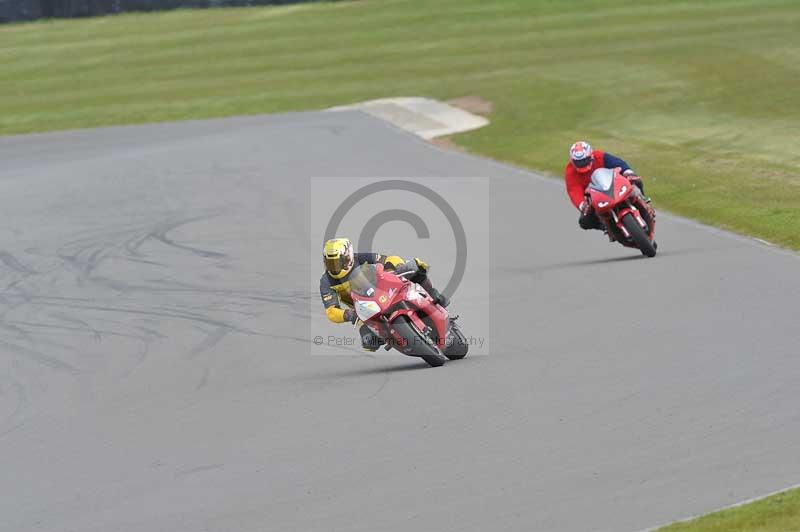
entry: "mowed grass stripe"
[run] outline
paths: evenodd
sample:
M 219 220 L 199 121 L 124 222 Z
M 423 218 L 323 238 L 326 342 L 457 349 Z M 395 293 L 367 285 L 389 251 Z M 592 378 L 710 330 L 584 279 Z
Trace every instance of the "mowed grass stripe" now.
M 230 59 L 230 51 L 213 47 L 208 49 L 188 47 L 171 53 L 161 52 L 157 49 L 134 56 L 132 61 L 111 65 L 104 70 L 107 75 L 127 73 L 132 66 L 149 67 L 157 59 L 176 67 L 153 69 L 150 79 L 174 80 L 176 70 L 182 74 L 207 78 L 209 71 L 222 75 L 256 76 L 263 81 L 281 79 L 290 81 L 294 78 L 304 79 L 315 72 L 323 76 L 351 76 L 350 68 L 362 71 L 365 63 L 361 46 L 355 45 L 332 51 L 319 51 L 305 61 L 303 68 L 296 68 L 296 54 L 286 50 L 266 56 L 256 54 L 263 48 L 257 45 L 237 49 L 237 56 Z M 526 59 L 530 61 L 548 61 L 552 59 L 550 51 L 541 45 L 554 44 L 540 41 L 536 53 L 525 50 L 507 51 L 501 48 L 488 48 L 476 45 L 474 49 L 464 49 L 462 39 L 453 38 L 436 42 L 411 44 L 398 51 L 396 45 L 382 45 L 371 48 L 370 63 L 394 59 L 410 54 L 436 51 L 437 55 L 423 57 L 414 62 L 416 68 L 428 66 L 435 69 L 447 61 L 454 66 L 467 68 L 473 65 L 482 64 L 497 56 L 501 58 L 496 64 L 514 65 Z M 631 39 L 594 51 L 588 50 L 582 57 L 586 60 L 600 58 L 611 52 L 617 53 L 628 52 L 645 55 L 650 51 L 664 47 L 697 42 L 706 39 L 713 30 L 728 33 L 737 30 L 730 38 L 730 42 L 760 34 L 763 30 L 744 20 L 742 24 L 743 31 L 733 27 L 717 24 L 700 26 L 693 32 L 685 31 L 678 35 L 650 42 L 643 46 Z M 57 88 L 74 79 L 76 73 L 65 66 L 59 76 L 55 73 L 44 80 L 33 78 L 14 81 L 17 87 L 36 84 Z M 104 55 L 91 55 L 74 62 L 71 66 L 94 66 L 117 59 L 117 54 L 108 52 Z M 508 39 L 512 44 L 521 48 L 535 42 L 532 38 Z M 603 28 L 584 33 L 599 40 L 606 37 L 609 29 Z M 790 19 L 783 17 L 769 25 L 774 28 L 775 24 L 791 26 L 800 18 Z M 207 61 L 220 60 L 218 64 L 201 64 L 190 60 L 201 54 Z M 580 46 L 569 48 L 560 47 L 565 53 L 580 52 Z M 270 70 L 260 74 L 253 74 L 252 69 L 261 67 Z M 128 79 L 121 79 L 116 82 L 121 85 L 128 84 Z M 443 59 L 437 53 L 448 54 Z
M 119 49 L 127 45 L 137 45 L 136 56 L 149 48 L 168 52 L 169 46 L 194 45 L 214 47 L 235 45 L 234 37 L 265 37 L 265 41 L 257 44 L 268 50 L 288 44 L 292 53 L 318 50 L 318 41 L 308 38 L 308 32 L 323 30 L 331 21 L 303 24 L 304 33 L 298 34 L 292 24 L 281 26 L 283 19 L 265 19 L 242 23 L 239 16 L 227 21 L 227 11 L 212 10 L 207 17 L 201 17 L 188 29 L 182 26 L 177 29 L 171 24 L 153 24 L 142 17 L 153 17 L 158 15 L 124 15 L 115 18 L 126 19 L 135 28 L 134 32 L 119 34 L 110 22 L 116 19 L 109 17 L 102 19 L 106 23 L 95 27 L 90 26 L 66 39 L 55 31 L 57 38 L 47 38 L 54 23 L 35 23 L 43 33 L 31 35 L 30 43 L 15 37 L 16 44 L 0 48 L 0 54 L 11 61 L 22 52 L 38 53 L 43 50 L 68 55 L 78 52 L 97 52 L 98 48 Z M 442 34 L 455 34 L 454 41 L 464 42 L 464 32 L 479 32 L 488 28 L 493 32 L 509 32 L 506 39 L 494 42 L 501 48 L 509 48 L 519 43 L 514 41 L 515 32 L 524 32 L 535 40 L 548 33 L 555 35 L 558 41 L 575 34 L 605 30 L 611 39 L 614 29 L 624 29 L 641 34 L 668 29 L 670 20 L 681 21 L 688 13 L 660 10 L 666 15 L 652 16 L 656 7 L 630 9 L 620 13 L 592 12 L 583 15 L 584 24 L 577 27 L 569 24 L 559 27 L 556 22 L 570 20 L 568 15 L 552 16 L 524 17 L 518 12 L 500 12 L 488 22 L 484 15 L 465 17 L 461 11 L 448 14 L 451 18 L 445 26 L 431 28 L 429 24 L 417 28 L 421 33 L 430 28 L 436 32 L 431 37 Z M 727 25 L 735 21 L 743 27 L 761 22 L 778 22 L 797 10 L 788 5 L 783 9 L 767 6 L 758 13 L 747 10 L 727 10 L 709 19 L 695 9 L 688 12 L 697 17 L 694 22 L 682 21 L 679 31 Z M 381 37 L 407 37 L 409 26 L 429 19 L 424 14 L 411 17 L 392 16 L 376 17 L 370 22 Z M 362 24 L 336 22 L 338 32 L 363 30 Z M 354 39 L 346 34 L 336 42 L 344 43 Z M 356 38 L 355 45 L 374 39 Z M 640 21 L 641 13 L 648 13 L 647 22 Z M 264 20 L 275 22 L 275 27 L 263 24 Z M 226 38 L 224 43 L 210 39 L 214 37 Z M 58 50 L 49 49 L 57 43 Z M 650 34 L 651 39 L 659 36 Z
M 221 73 L 231 73 L 239 69 L 247 73 L 254 67 L 269 67 L 273 70 L 282 70 L 296 64 L 297 52 L 279 39 L 272 39 L 266 44 L 247 41 L 240 46 L 220 46 L 213 44 L 214 39 L 204 38 L 202 42 L 165 40 L 154 41 L 151 46 L 138 46 L 131 53 L 118 52 L 124 45 L 95 51 L 69 61 L 53 53 L 35 63 L 22 57 L 7 63 L 8 68 L 20 63 L 18 75 L 32 74 L 47 65 L 51 74 L 45 82 L 62 85 L 74 75 L 76 67 L 103 67 L 106 75 L 130 73 L 131 68 L 151 68 L 154 76 L 172 76 L 172 68 L 157 69 L 158 64 L 175 65 L 186 65 L 179 71 L 184 74 L 204 74 L 208 72 L 208 62 L 218 61 L 224 68 L 214 70 Z M 554 48 L 567 37 L 581 35 L 591 38 L 600 44 L 619 39 L 614 27 L 589 30 L 565 31 L 560 34 L 556 31 L 535 33 L 522 31 L 515 34 L 523 36 L 504 39 L 501 46 L 479 47 L 481 59 L 488 59 L 498 55 L 507 60 L 515 55 L 514 50 L 524 50 L 516 53 L 517 58 L 528 53 L 526 47 L 537 47 L 540 57 L 525 57 L 530 60 L 551 59 L 546 50 Z M 652 49 L 697 38 L 706 39 L 714 32 L 731 34 L 730 40 L 745 38 L 763 31 L 753 20 L 743 16 L 713 22 L 688 25 L 678 34 L 656 40 L 648 40 L 647 48 Z M 433 51 L 437 54 L 463 56 L 464 38 L 456 37 L 408 44 L 398 51 L 396 44 L 379 44 L 370 46 L 369 63 L 377 63 L 409 54 Z M 334 64 L 336 69 L 341 70 L 352 64 L 364 64 L 364 43 L 341 40 L 335 50 L 317 48 L 305 58 L 306 69 L 325 68 Z M 601 47 L 586 51 L 586 57 L 596 57 L 609 52 L 619 52 L 640 47 L 641 43 L 629 43 L 607 49 Z M 776 24 L 790 26 L 800 21 L 798 17 L 763 18 L 766 24 L 773 29 Z M 397 36 L 381 34 L 381 43 L 395 41 Z M 636 29 L 644 35 L 653 30 L 645 26 Z M 37 78 L 28 78 L 29 83 L 43 83 Z M 580 50 L 576 47 L 562 50 L 567 53 Z M 301 37 L 293 36 L 290 41 L 301 41 Z M 207 62 L 198 64 L 200 56 Z

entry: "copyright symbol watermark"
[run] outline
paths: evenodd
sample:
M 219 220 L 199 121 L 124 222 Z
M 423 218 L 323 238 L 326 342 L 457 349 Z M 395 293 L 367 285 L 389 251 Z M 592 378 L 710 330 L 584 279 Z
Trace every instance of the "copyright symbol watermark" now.
M 443 196 L 429 187 L 413 181 L 394 179 L 371 183 L 356 190 L 344 199 L 335 210 L 328 223 L 324 235 L 324 240 L 335 238 L 342 222 L 350 211 L 361 201 L 379 192 L 394 191 L 404 191 L 418 195 L 426 199 L 439 209 L 449 224 L 455 240 L 455 265 L 450 278 L 442 291 L 449 296 L 453 295 L 463 279 L 467 263 L 467 237 L 462 223 L 456 211 Z M 400 221 L 410 225 L 416 233 L 418 239 L 430 239 L 430 231 L 425 221 L 417 214 L 405 209 L 394 208 L 384 210 L 372 216 L 363 226 L 357 241 L 359 250 L 372 250 L 375 237 L 379 229 L 389 222 Z
M 449 311 L 453 317 L 458 317 L 461 330 L 471 341 L 470 356 L 489 352 L 493 311 L 491 286 L 493 253 L 492 212 L 492 179 L 484 177 L 414 177 L 400 178 L 340 177 L 310 177 L 308 203 L 309 253 L 308 284 L 310 353 L 321 355 L 348 355 L 363 349 L 360 328 L 330 322 L 326 312 L 331 302 L 343 310 L 351 306 L 347 298 L 347 278 L 339 283 L 333 282 L 326 272 L 321 249 L 325 241 L 334 238 L 350 238 L 356 253 L 376 253 L 386 256 L 398 256 L 406 260 L 419 257 L 432 268 L 432 285 L 452 299 Z M 388 342 L 389 353 L 401 353 Z M 331 295 L 333 284 L 340 287 Z

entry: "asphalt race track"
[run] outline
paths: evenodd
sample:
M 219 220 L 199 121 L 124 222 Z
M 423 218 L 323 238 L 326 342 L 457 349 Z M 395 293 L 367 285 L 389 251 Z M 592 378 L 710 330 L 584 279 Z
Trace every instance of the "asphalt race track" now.
M 660 213 L 658 223 L 659 257 L 649 260 L 580 229 L 560 183 L 464 154 L 441 150 L 360 112 L 298 114 L 117 128 L 0 138 L 0 277 L 0 530 L 78 532 L 591 530 L 636 531 L 720 507 L 800 482 L 799 340 L 800 262 L 797 255 Z M 419 177 L 476 176 L 491 178 L 491 243 L 493 296 L 478 302 L 463 285 L 451 305 L 467 321 L 481 306 L 492 309 L 491 352 L 433 369 L 400 354 L 311 356 L 308 325 L 323 315 L 318 295 L 306 280 L 322 272 L 321 260 L 308 266 L 312 231 L 307 204 L 310 176 Z M 433 266 L 449 261 L 444 250 L 428 258 Z

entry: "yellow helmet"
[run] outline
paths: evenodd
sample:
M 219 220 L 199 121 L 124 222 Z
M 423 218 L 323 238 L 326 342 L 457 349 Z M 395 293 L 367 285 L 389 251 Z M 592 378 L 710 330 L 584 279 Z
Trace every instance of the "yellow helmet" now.
M 350 240 L 346 238 L 335 238 L 325 242 L 323 256 L 326 269 L 329 275 L 335 279 L 340 279 L 346 276 L 352 270 L 354 263 L 354 254 L 352 244 Z

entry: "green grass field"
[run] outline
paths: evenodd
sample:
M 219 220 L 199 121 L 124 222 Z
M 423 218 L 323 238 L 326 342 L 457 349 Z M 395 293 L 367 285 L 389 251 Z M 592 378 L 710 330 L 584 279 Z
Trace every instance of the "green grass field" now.
M 746 505 L 710 514 L 688 522 L 675 524 L 662 528 L 660 532 L 783 532 L 800 531 L 800 489 L 777 494 L 762 500 Z
M 478 153 L 560 176 L 569 143 L 579 138 L 626 158 L 644 176 L 657 207 L 800 250 L 800 4 L 795 0 L 708 0 L 704 1 L 580 0 L 379 0 L 296 5 L 286 7 L 183 11 L 0 26 L 0 134 L 205 117 L 312 109 L 386 96 L 421 95 L 445 99 L 474 94 L 495 103 L 491 127 L 456 137 L 456 142 Z

